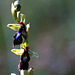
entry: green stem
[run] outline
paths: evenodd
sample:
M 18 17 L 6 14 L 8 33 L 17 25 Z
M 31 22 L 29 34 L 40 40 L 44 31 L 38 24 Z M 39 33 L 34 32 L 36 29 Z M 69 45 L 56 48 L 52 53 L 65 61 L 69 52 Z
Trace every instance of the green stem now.
M 29 68 L 28 73 L 27 71 L 27 75 L 33 75 L 33 68 Z
M 25 75 L 25 71 L 24 70 L 20 70 L 20 75 Z

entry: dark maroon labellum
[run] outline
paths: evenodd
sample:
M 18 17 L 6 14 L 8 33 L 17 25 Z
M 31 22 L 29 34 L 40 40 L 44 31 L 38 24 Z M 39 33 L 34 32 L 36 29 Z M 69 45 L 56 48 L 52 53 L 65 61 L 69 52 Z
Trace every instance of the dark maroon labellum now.
M 30 57 L 28 51 L 24 51 L 24 52 L 21 57 L 21 61 L 24 62 L 29 62 L 30 61 Z
M 13 47 L 16 45 L 18 45 L 22 43 L 22 33 L 20 33 L 18 32 L 14 34 L 13 38 L 15 38 L 13 42 Z
M 20 62 L 18 66 L 19 69 L 22 70 L 28 70 L 29 66 L 29 63 L 27 61 L 26 63 Z
M 18 66 L 18 67 L 21 71 L 23 69 L 24 70 L 28 70 L 29 64 L 28 62 L 30 61 L 30 57 L 28 51 L 24 51 L 24 52 L 21 57 L 21 60 Z

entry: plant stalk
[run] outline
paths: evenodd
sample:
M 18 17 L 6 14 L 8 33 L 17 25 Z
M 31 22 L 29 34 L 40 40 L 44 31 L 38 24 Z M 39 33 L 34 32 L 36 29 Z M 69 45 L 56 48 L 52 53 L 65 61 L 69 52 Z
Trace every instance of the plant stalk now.
M 27 75 L 33 75 L 33 68 L 29 68 L 28 73 L 27 71 Z
M 20 70 L 20 75 L 25 75 L 25 71 L 24 70 Z

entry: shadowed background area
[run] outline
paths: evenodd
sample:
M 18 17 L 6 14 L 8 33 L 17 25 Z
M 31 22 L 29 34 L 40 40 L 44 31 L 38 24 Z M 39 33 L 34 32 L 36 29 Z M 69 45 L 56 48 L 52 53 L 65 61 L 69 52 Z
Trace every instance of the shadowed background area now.
M 20 0 L 21 6 L 21 12 L 25 14 L 26 16 L 26 24 L 30 22 L 31 26 L 29 34 L 29 43 L 30 49 L 38 53 L 39 54 L 39 58 L 31 57 L 30 66 L 34 67 L 34 75 L 75 75 L 75 1 L 73 0 Z M 16 0 L 1 0 L 0 3 L 0 75 L 10 75 L 12 71 L 13 72 L 17 74 L 18 75 L 19 75 L 18 68 L 19 60 L 19 56 L 14 55 L 16 54 L 11 53 L 12 45 L 13 38 L 11 37 L 14 35 L 15 31 L 11 30 L 12 29 L 7 28 L 7 24 L 10 23 L 14 23 L 14 21 L 11 12 L 11 3 L 15 1 Z M 18 47 L 19 49 L 19 46 L 17 46 L 14 48 Z

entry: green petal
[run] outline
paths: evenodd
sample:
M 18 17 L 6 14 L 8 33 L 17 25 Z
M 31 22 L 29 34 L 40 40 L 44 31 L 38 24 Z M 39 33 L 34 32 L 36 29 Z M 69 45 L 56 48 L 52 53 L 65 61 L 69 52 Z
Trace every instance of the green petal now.
M 18 11 L 17 14 L 17 18 L 16 22 L 18 20 L 19 22 L 20 18 L 19 20 L 20 16 L 20 11 Z
M 20 24 L 8 24 L 7 27 L 11 28 L 13 30 L 18 31 L 20 27 Z
M 28 41 L 25 41 L 23 38 L 23 42 L 25 43 L 20 44 L 20 47 L 23 48 L 28 47 Z
M 21 16 L 21 22 L 22 20 L 25 25 L 25 15 L 24 14 L 20 14 Z
M 30 24 L 30 23 L 26 25 L 26 31 L 29 32 Z
M 38 58 L 39 56 L 37 53 L 30 50 L 29 49 L 29 54 L 34 57 Z

